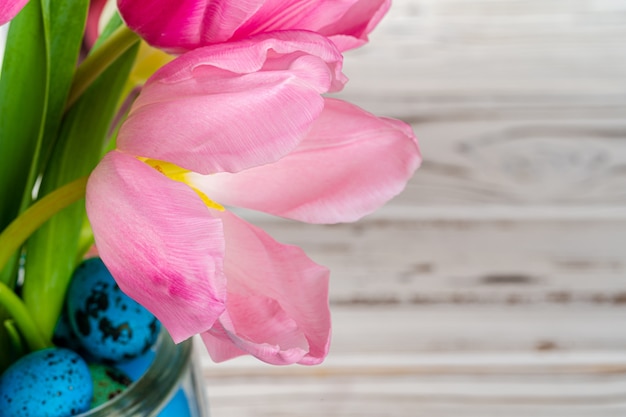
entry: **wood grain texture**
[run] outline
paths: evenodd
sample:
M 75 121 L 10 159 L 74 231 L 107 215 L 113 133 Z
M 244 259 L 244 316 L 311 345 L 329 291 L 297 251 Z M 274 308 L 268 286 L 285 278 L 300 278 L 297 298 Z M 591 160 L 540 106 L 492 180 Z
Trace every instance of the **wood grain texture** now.
M 378 114 L 399 118 L 411 123 L 420 140 L 425 162 L 402 194 L 377 213 L 352 225 L 312 226 L 246 214 L 282 242 L 301 245 L 313 259 L 332 268 L 331 301 L 334 327 L 332 351 L 326 363 L 318 367 L 273 368 L 245 358 L 217 365 L 204 358 L 206 378 L 214 416 L 408 416 L 447 417 L 532 416 L 605 417 L 626 415 L 626 206 L 626 0 L 397 0 L 366 46 L 346 54 L 345 70 L 351 81 L 339 96 Z

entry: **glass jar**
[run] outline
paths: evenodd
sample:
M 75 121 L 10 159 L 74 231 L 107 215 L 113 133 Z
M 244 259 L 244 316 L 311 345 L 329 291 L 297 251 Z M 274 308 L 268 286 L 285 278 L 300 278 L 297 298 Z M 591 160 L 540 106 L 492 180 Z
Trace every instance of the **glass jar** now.
M 143 357 L 134 361 L 133 367 L 147 367 L 144 373 L 124 391 L 111 400 L 87 412 L 77 415 L 77 417 L 209 417 L 208 406 L 200 369 L 193 351 L 193 338 L 179 344 L 175 344 L 167 332 L 162 330 L 155 347 Z

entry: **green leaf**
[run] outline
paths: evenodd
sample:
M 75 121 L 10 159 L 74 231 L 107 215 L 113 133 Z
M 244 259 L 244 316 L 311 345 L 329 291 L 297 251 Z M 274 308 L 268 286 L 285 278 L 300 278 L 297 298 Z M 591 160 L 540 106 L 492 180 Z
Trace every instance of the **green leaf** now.
M 29 181 L 30 186 L 34 185 L 37 176 L 42 172 L 56 142 L 67 99 L 75 71 L 83 39 L 84 29 L 90 0 L 41 0 L 43 12 L 43 21 L 46 34 L 48 73 L 48 91 L 45 121 L 40 146 L 32 164 Z M 20 212 L 24 210 L 30 203 L 29 195 L 25 195 Z
M 33 155 L 37 147 L 45 111 L 47 92 L 47 57 L 40 3 L 36 1 L 30 1 L 11 23 L 8 35 L 0 82 L 0 180 L 0 229 L 4 229 L 18 214 L 22 197 L 27 181 Z
M 122 55 L 98 78 L 69 111 L 63 123 L 58 142 L 45 172 L 41 186 L 41 193 L 44 195 L 73 180 L 89 174 L 101 158 L 109 133 L 111 124 L 118 110 L 122 91 L 133 64 L 138 49 L 137 45 Z M 33 235 L 27 244 L 26 273 L 22 296 L 29 310 L 45 336 L 49 338 L 52 333 L 62 307 L 64 295 L 73 271 L 76 266 L 76 254 L 79 249 L 80 235 L 85 215 L 84 200 L 68 207 L 57 214 Z
M 0 84 L 0 176 L 3 180 L 0 184 L 0 230 L 4 229 L 17 215 L 25 210 L 32 201 L 32 189 L 50 154 L 56 140 L 80 50 L 89 0 L 32 0 L 11 23 Z M 16 275 L 16 261 L 3 270 L 0 281 L 12 286 Z

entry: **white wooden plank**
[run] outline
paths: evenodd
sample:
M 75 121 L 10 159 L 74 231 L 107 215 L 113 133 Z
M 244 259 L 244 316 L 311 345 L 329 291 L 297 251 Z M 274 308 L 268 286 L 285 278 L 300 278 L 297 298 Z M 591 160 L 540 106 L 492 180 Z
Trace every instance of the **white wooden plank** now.
M 438 353 L 445 352 L 454 353 L 473 352 L 484 353 L 542 351 L 566 352 L 623 351 L 626 347 L 626 336 L 619 331 L 626 320 L 626 309 L 609 306 L 598 306 L 591 308 L 585 305 L 469 305 L 461 304 L 457 306 L 441 305 L 396 307 L 383 306 L 332 306 L 333 316 L 333 339 L 331 354 L 363 354 Z
M 317 367 L 273 367 L 244 359 L 216 365 L 206 364 L 205 375 L 213 411 L 225 416 L 246 415 L 254 416 L 283 415 L 312 416 L 321 414 L 328 415 L 404 416 L 427 415 L 464 416 L 468 415 L 597 416 L 620 415 L 626 405 L 625 357 L 623 353 L 605 354 L 556 354 L 552 352 L 539 352 L 531 354 L 463 355 L 456 354 L 378 355 L 331 355 L 325 364 Z
M 413 179 L 404 194 L 393 203 L 415 207 L 437 205 L 487 206 L 491 204 L 503 204 L 520 207 L 538 205 L 560 206 L 565 212 L 569 206 L 616 206 L 625 212 L 626 192 L 626 125 L 621 121 L 604 118 L 590 120 L 562 117 L 546 112 L 544 120 L 506 118 L 502 120 L 487 119 L 468 121 L 443 121 L 432 123 L 415 124 L 415 129 L 422 137 L 422 150 L 425 156 L 424 164 Z

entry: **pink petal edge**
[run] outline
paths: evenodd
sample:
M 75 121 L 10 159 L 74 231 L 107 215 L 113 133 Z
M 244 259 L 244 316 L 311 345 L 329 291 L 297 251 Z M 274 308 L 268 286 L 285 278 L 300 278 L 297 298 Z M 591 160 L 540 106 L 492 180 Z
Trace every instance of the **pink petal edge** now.
M 329 271 L 309 259 L 300 248 L 278 243 L 263 231 L 228 212 L 223 212 L 218 215 L 222 219 L 227 243 L 225 261 L 225 267 L 228 284 L 227 308 L 213 328 L 201 335 L 213 360 L 221 361 L 245 354 L 250 354 L 267 363 L 279 365 L 297 363 L 310 365 L 322 362 L 328 352 L 330 340 L 330 313 L 328 303 Z

